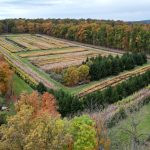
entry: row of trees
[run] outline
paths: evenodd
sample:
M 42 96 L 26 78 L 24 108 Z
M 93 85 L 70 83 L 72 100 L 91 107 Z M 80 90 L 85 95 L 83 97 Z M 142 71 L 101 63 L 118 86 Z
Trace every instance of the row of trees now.
M 106 104 L 111 104 L 123 99 L 124 98 L 143 88 L 149 84 L 150 82 L 150 71 L 148 71 L 144 73 L 144 74 L 133 77 L 119 84 L 114 87 L 109 87 L 102 91 L 99 91 L 89 94 L 83 98 L 83 103 L 84 109 L 89 109 L 97 107 L 105 107 Z
M 69 120 L 65 119 L 62 119 L 57 111 L 56 102 L 52 94 L 46 93 L 42 94 L 44 95 L 40 95 L 36 92 L 31 93 L 30 95 L 26 94 L 22 94 L 18 102 L 15 107 L 16 111 L 16 115 L 10 116 L 7 120 L 7 124 L 0 126 L 0 149 L 7 150 L 17 149 L 20 150 L 22 149 L 27 150 L 34 150 L 32 149 L 41 150 L 51 149 L 54 150 L 92 150 L 90 149 L 97 150 L 101 147 L 106 150 L 108 150 L 110 146 L 110 142 L 107 136 L 106 130 L 101 122 L 94 121 L 94 118 L 87 116 L 89 115 L 84 115 L 79 117 L 75 117 Z
M 147 59 L 145 54 L 143 53 L 126 53 L 122 55 L 124 56 L 119 57 L 119 56 L 114 57 L 111 55 L 107 57 L 103 57 L 99 56 L 94 58 L 87 59 L 86 64 L 91 64 L 90 67 L 89 76 L 90 74 L 91 80 L 98 80 L 108 76 L 114 75 L 118 75 L 121 72 L 125 70 L 129 70 L 134 68 L 135 66 L 142 65 L 146 63 L 147 63 Z
M 81 42 L 91 44 L 103 46 L 111 48 L 115 48 L 124 50 L 137 51 L 144 51 L 148 53 L 150 52 L 150 25 L 146 24 L 129 24 L 125 22 L 117 21 L 118 22 L 113 21 L 95 20 L 82 20 L 66 19 L 62 20 L 58 19 L 50 19 L 46 20 L 40 19 L 31 20 L 19 19 L 10 19 L 8 20 L 1 20 L 0 23 L 0 33 L 41 33 L 57 37 Z

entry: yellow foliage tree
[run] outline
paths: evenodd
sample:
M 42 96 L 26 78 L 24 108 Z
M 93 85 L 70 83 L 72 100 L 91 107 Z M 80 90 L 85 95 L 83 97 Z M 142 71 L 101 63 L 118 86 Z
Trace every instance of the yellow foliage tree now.
M 80 79 L 78 80 L 83 81 L 87 80 L 87 79 L 89 75 L 89 70 L 90 68 L 86 65 L 82 65 L 78 68 L 79 74 Z
M 76 85 L 79 81 L 79 72 L 77 68 L 75 67 L 69 67 L 66 71 L 66 73 L 64 75 L 64 80 L 66 84 L 66 85 L 71 86 Z

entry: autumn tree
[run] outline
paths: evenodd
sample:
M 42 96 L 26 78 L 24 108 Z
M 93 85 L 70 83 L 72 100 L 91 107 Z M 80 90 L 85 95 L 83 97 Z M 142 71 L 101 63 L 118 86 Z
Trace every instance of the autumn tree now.
M 28 94 L 25 93 L 20 96 L 20 100 L 19 100 L 17 105 L 16 106 L 17 111 L 20 111 L 22 105 L 24 104 L 29 105 L 34 109 L 33 114 L 34 117 L 39 116 L 40 116 L 44 113 L 46 113 L 52 116 L 56 116 L 60 114 L 57 111 L 56 101 L 53 95 L 48 93 L 49 92 L 47 92 L 42 95 L 41 95 L 36 92 L 32 92 L 34 93 Z
M 9 65 L 7 64 L 2 56 L 0 56 L 0 65 L 1 63 L 0 68 L 0 94 L 5 95 L 8 91 L 9 90 L 10 90 L 12 82 L 13 73 L 12 70 L 11 70 Z
M 79 81 L 79 72 L 77 68 L 75 67 L 69 67 L 66 71 L 64 75 L 64 81 L 66 85 L 71 86 L 76 85 Z
M 33 104 L 34 102 L 39 100 L 37 96 L 37 93 L 33 93 L 30 95 L 23 95 L 16 106 L 16 115 L 12 116 L 9 117 L 7 121 L 8 123 L 7 124 L 0 127 L 0 136 L 1 134 L 0 143 L 0 149 L 6 150 L 18 150 L 22 149 L 27 150 L 41 150 L 41 149 L 45 150 L 51 148 L 54 150 L 61 150 L 66 146 L 68 141 L 71 137 L 71 136 L 67 134 L 67 127 L 68 129 L 67 121 L 53 116 L 53 117 L 48 114 L 49 111 L 44 111 L 48 109 L 45 105 L 45 100 L 43 103 L 39 108 L 41 111 L 41 108 L 44 109 L 42 115 L 39 115 L 35 116 L 35 112 L 39 112 L 39 110 L 36 110 L 39 103 Z M 42 97 L 44 98 L 47 97 L 47 94 Z
M 79 73 L 79 79 L 80 81 L 84 81 L 87 80 L 87 79 L 89 75 L 89 68 L 90 70 L 89 66 L 85 65 L 81 65 L 78 69 Z

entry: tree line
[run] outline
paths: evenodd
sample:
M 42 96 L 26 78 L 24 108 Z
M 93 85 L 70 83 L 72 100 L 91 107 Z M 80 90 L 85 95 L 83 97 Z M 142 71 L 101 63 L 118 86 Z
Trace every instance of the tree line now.
M 123 70 L 128 70 L 132 69 L 137 66 L 140 66 L 146 63 L 147 63 L 147 58 L 145 54 L 143 53 L 125 53 L 120 58 L 117 54 L 116 58 L 111 55 L 107 56 L 109 57 L 96 56 L 98 57 L 93 57 L 89 59 L 87 59 L 85 63 L 89 65 L 90 69 L 89 74 L 91 78 L 91 80 L 99 80 L 108 76 L 114 75 L 118 75 L 119 73 L 125 71 Z
M 88 19 L 86 20 L 82 19 L 78 20 L 72 19 L 46 19 L 48 20 L 40 19 L 29 20 L 23 19 L 8 19 L 4 20 L 0 20 L 0 33 L 33 33 L 46 34 L 48 35 L 71 40 L 95 45 L 124 50 L 130 51 L 137 52 L 143 51 L 149 53 L 150 51 L 150 25 L 148 24 L 144 24 L 128 23 L 120 21 L 116 21 L 94 20 Z

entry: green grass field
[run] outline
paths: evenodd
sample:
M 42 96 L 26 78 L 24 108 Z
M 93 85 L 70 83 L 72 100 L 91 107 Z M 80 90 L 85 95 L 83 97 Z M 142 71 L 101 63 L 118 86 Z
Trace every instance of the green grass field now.
M 29 85 L 16 75 L 14 75 L 13 80 L 13 87 L 15 95 L 19 96 L 22 92 L 26 92 L 31 93 L 33 90 Z
M 134 121 L 138 123 L 137 130 L 138 135 L 143 134 L 140 138 L 140 140 L 144 141 L 148 139 L 150 136 L 150 103 L 142 107 L 140 111 L 130 115 L 127 119 L 120 121 L 120 123 L 111 129 L 109 133 L 112 144 L 112 145 L 116 145 L 116 143 L 119 144 L 124 145 L 128 145 L 126 144 L 130 143 L 131 139 L 129 134 L 125 131 L 126 129 L 131 130 L 131 123 L 133 118 L 136 120 Z M 113 148 L 113 149 L 117 149 L 115 148 L 117 147 Z

